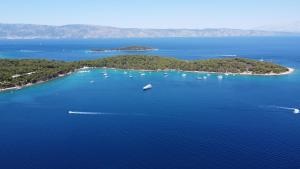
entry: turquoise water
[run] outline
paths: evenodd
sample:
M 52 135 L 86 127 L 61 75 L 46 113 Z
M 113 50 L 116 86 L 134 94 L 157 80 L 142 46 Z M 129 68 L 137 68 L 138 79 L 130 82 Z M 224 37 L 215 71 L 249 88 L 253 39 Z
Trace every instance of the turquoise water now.
M 298 168 L 300 164 L 299 156 L 300 152 L 300 135 L 298 131 L 300 124 L 299 114 L 294 114 L 292 110 L 280 108 L 300 108 L 300 77 L 299 71 L 289 75 L 269 77 L 251 76 L 226 76 L 220 81 L 213 73 L 204 81 L 195 78 L 208 75 L 188 72 L 186 78 L 182 78 L 182 72 L 168 72 L 168 77 L 164 77 L 164 72 L 145 72 L 146 76 L 141 76 L 139 71 L 128 71 L 126 75 L 123 70 L 107 70 L 110 78 L 103 78 L 104 69 L 95 69 L 85 73 L 78 73 L 43 84 L 30 87 L 23 90 L 0 93 L 0 154 L 1 168 L 41 168 L 45 169 L 60 168 L 80 168 L 84 169 L 107 168 L 152 168 L 172 169 L 217 168 L 275 168 Z M 227 38 L 221 39 L 147 39 L 76 41 L 43 41 L 44 48 L 40 49 L 40 41 L 1 41 L 1 55 L 10 58 L 55 58 L 63 60 L 77 60 L 81 58 L 93 59 L 104 56 L 100 54 L 82 52 L 91 47 L 105 44 L 109 47 L 124 44 L 145 44 L 162 49 L 153 53 L 188 59 L 218 57 L 229 55 L 245 56 L 256 59 L 263 59 L 300 69 L 300 38 Z M 150 82 L 154 88 L 144 92 L 142 87 Z M 64 55 L 59 49 L 66 48 Z M 70 110 L 79 114 L 69 114 Z

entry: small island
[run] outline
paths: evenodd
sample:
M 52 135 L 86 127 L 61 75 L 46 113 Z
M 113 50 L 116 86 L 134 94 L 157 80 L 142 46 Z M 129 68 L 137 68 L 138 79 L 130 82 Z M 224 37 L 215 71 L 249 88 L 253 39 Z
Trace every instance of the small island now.
M 87 60 L 70 62 L 33 59 L 0 59 L 0 91 L 12 89 L 17 89 L 35 84 L 44 82 L 70 74 L 80 69 L 88 67 L 99 68 L 109 68 L 124 69 L 145 70 L 154 71 L 163 70 L 171 70 L 184 71 L 203 72 L 232 74 L 251 75 L 262 75 L 266 76 L 277 75 L 282 75 L 291 73 L 293 69 L 268 62 L 259 61 L 243 58 L 228 58 L 200 60 L 182 60 L 157 56 L 135 55 L 124 55 L 122 56 L 118 56 L 103 58 L 95 60 Z
M 149 47 L 139 46 L 129 46 L 127 47 L 116 48 L 106 49 L 92 49 L 89 51 L 96 52 L 103 52 L 118 51 L 126 51 L 133 52 L 148 51 L 158 50 L 159 49 Z

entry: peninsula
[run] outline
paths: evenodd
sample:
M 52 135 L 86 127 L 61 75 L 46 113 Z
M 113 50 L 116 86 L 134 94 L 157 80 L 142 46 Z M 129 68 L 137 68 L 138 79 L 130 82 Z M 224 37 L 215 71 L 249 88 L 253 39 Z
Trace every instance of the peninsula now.
M 159 70 L 169 70 L 171 69 L 181 71 L 214 72 L 212 73 L 229 73 L 245 75 L 281 75 L 291 73 L 292 69 L 268 62 L 264 62 L 242 58 L 225 58 L 219 59 L 197 60 L 182 60 L 157 56 L 135 55 L 125 55 L 123 56 L 118 56 L 103 58 L 95 60 L 89 60 L 70 62 L 33 59 L 0 59 L 0 91 L 11 89 L 16 89 L 50 80 L 64 76 L 84 67 L 90 67 L 101 68 L 105 67 L 110 68 L 125 69 L 148 70 L 156 71 Z
M 133 52 L 138 51 L 136 52 L 141 51 L 147 51 L 158 50 L 155 48 L 140 46 L 129 46 L 127 47 L 116 48 L 106 49 L 92 49 L 89 51 L 96 52 L 102 52 L 117 51 L 126 51 Z

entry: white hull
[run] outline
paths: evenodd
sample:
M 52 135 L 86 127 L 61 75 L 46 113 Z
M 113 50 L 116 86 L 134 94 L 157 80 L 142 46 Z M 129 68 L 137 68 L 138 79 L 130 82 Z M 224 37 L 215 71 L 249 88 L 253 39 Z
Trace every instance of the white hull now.
M 148 90 L 152 88 L 152 86 L 153 85 L 149 84 L 145 86 L 144 85 L 143 90 Z

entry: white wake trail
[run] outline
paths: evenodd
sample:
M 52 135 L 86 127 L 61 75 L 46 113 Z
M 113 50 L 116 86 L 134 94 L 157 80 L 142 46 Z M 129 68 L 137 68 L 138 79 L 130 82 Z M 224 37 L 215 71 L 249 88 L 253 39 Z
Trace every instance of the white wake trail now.
M 285 107 L 279 106 L 272 106 L 272 107 L 285 110 L 292 110 L 294 114 L 296 114 L 300 113 L 300 110 L 296 108 Z
M 77 115 L 108 115 L 123 116 L 148 116 L 150 115 L 139 113 L 116 113 L 100 112 L 88 112 L 72 111 L 68 111 L 68 114 Z
M 67 112 L 70 114 L 81 115 L 119 115 L 115 113 L 98 112 L 84 112 L 72 111 Z

